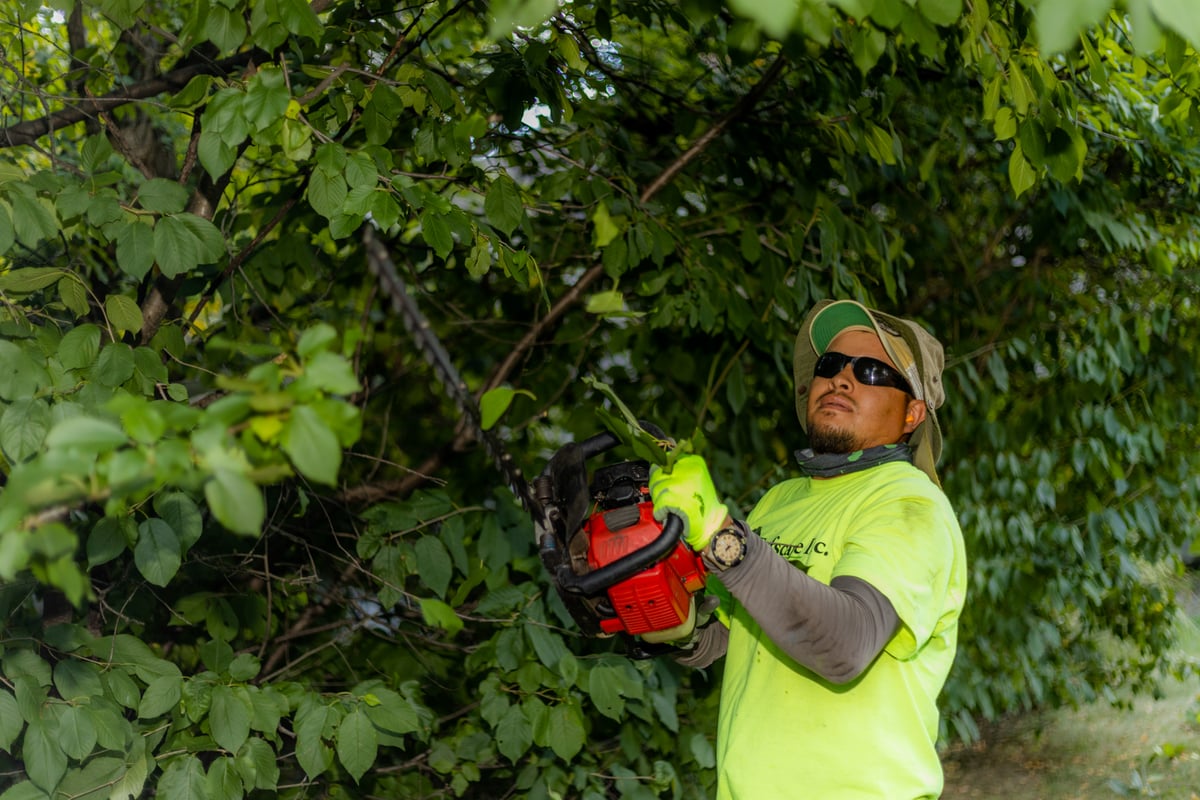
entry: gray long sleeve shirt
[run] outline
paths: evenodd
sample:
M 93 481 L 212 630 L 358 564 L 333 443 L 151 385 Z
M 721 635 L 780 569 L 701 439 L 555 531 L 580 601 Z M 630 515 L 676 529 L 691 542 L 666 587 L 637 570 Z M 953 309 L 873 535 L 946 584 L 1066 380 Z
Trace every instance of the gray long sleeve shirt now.
M 847 576 L 834 578 L 829 586 L 811 578 L 774 551 L 761 537 L 751 531 L 747 536 L 747 555 L 740 565 L 715 573 L 732 595 L 755 620 L 769 638 L 788 656 L 832 683 L 841 684 L 854 680 L 872 663 L 895 632 L 900 621 L 889 599 L 864 580 Z M 725 653 L 728 642 L 728 628 L 716 622 L 702 629 L 694 649 L 676 659 L 687 666 L 704 667 Z

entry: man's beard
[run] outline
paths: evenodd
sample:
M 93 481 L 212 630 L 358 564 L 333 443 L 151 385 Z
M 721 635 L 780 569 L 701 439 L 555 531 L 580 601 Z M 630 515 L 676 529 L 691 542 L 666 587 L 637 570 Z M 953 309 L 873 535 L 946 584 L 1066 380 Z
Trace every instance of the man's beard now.
M 809 445 L 814 453 L 849 454 L 861 449 L 853 433 L 845 429 L 821 425 L 812 425 L 809 431 Z

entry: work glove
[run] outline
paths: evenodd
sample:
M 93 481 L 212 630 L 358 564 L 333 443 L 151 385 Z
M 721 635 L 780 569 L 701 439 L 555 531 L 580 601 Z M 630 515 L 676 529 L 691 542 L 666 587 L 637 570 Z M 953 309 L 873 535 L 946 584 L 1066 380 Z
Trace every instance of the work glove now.
M 656 465 L 650 468 L 649 485 L 655 518 L 664 521 L 668 512 L 674 513 L 683 520 L 683 540 L 697 553 L 703 550 L 728 516 L 728 509 L 719 500 L 705 461 L 698 455 L 685 455 L 678 460 L 669 474 Z

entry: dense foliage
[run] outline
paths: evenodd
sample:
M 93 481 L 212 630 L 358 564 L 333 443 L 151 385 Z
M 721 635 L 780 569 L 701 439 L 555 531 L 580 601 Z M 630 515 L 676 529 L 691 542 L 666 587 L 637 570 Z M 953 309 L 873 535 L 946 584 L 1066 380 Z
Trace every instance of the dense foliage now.
M 698 445 L 733 503 L 746 510 L 804 443 L 792 404 L 791 344 L 801 317 L 816 298 L 853 297 L 924 321 L 948 346 L 943 477 L 967 535 L 973 575 L 957 664 L 943 698 L 947 737 L 973 737 L 977 721 L 1027 707 L 1085 701 L 1125 683 L 1146 689 L 1169 665 L 1170 573 L 1197 520 L 1197 184 L 1200 179 L 1200 24 L 1178 3 L 805 0 L 795 3 L 633 0 L 576 5 L 537 1 L 387 3 L 329 0 L 7 2 L 0 11 L 0 780 L 1 799 L 168 797 L 702 797 L 712 792 L 716 671 L 688 673 L 666 659 L 630 660 L 613 641 L 581 638 L 543 575 L 526 518 L 367 268 L 362 232 L 371 225 L 515 460 L 535 473 L 559 444 L 600 430 L 598 379 L 641 415 Z

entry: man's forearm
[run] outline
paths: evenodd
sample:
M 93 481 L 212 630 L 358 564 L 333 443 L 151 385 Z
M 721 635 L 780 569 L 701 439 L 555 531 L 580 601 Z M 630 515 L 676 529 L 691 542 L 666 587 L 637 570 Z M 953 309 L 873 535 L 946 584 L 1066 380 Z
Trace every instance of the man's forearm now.
M 774 551 L 769 544 L 752 532 L 747 538 L 747 556 L 741 564 L 717 574 L 730 592 L 755 620 L 769 638 L 787 655 L 832 683 L 846 683 L 856 678 L 872 663 L 895 632 L 900 621 L 890 601 L 869 583 L 853 577 L 838 577 L 828 586 L 810 577 Z

